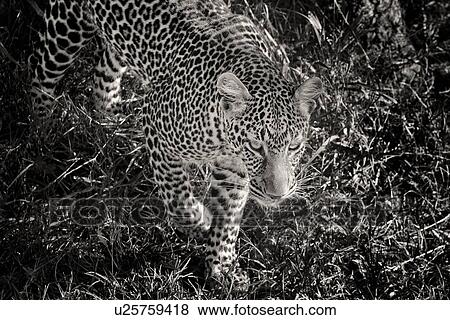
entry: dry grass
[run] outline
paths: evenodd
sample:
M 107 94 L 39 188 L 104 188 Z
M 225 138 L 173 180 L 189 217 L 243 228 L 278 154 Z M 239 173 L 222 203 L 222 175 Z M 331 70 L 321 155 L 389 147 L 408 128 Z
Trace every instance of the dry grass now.
M 266 13 L 282 41 L 294 67 L 303 74 L 319 74 L 328 88 L 320 107 L 314 115 L 309 157 L 330 137 L 337 136 L 321 155 L 311 160 L 307 170 L 302 171 L 303 190 L 298 199 L 277 210 L 264 210 L 251 203 L 247 206 L 240 241 L 240 259 L 249 272 L 253 284 L 247 293 L 234 293 L 227 288 L 214 290 L 204 287 L 201 264 L 202 246 L 179 239 L 161 212 L 139 128 L 139 111 L 118 122 L 94 119 L 90 107 L 90 72 L 92 58 L 86 51 L 63 83 L 58 119 L 44 132 L 36 129 L 30 119 L 26 59 L 31 51 L 39 19 L 25 1 L 8 0 L 0 12 L 0 224 L 0 297 L 17 299 L 94 298 L 125 299 L 233 298 L 449 299 L 450 136 L 449 127 L 450 73 L 449 5 L 444 1 L 425 1 L 420 7 L 424 14 L 409 21 L 409 30 L 416 51 L 401 60 L 389 49 L 373 51 L 362 40 L 366 31 L 362 24 L 346 22 L 347 1 L 303 1 L 301 6 L 294 1 L 274 1 L 266 7 L 252 5 L 253 13 L 261 18 Z M 67 208 L 74 200 L 94 198 L 109 204 L 100 217 L 90 216 L 90 225 L 85 224 L 86 217 L 73 216 Z M 142 91 L 131 76 L 126 79 L 125 97 L 134 99 L 129 108 L 137 107 Z M 310 10 L 324 28 L 312 27 L 314 18 L 304 16 Z M 237 9 L 246 10 L 245 2 L 239 1 Z

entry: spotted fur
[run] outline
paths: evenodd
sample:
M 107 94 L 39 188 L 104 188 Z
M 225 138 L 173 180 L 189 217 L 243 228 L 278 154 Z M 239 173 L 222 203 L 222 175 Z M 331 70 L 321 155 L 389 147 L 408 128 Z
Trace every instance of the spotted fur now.
M 45 16 L 46 29 L 41 38 L 41 44 L 30 61 L 34 67 L 32 90 L 33 103 L 39 116 L 44 117 L 51 112 L 56 86 L 82 47 L 98 34 L 103 40 L 104 50 L 95 72 L 95 96 L 98 109 L 111 113 L 118 113 L 120 105 L 120 79 L 126 69 L 130 69 L 148 83 L 151 89 L 143 104 L 143 128 L 155 177 L 168 212 L 178 227 L 189 235 L 207 237 L 206 262 L 208 273 L 213 276 L 229 272 L 236 263 L 235 245 L 244 206 L 249 196 L 266 205 L 276 204 L 290 196 L 295 191 L 296 181 L 294 171 L 300 157 L 314 100 L 321 90 L 321 81 L 314 77 L 300 86 L 286 80 L 275 63 L 266 40 L 258 28 L 246 17 L 233 14 L 221 0 L 113 0 L 109 1 L 97 0 L 74 1 L 68 0 L 52 0 Z M 208 200 L 204 203 L 195 198 L 184 165 L 192 163 L 211 163 L 212 169 Z

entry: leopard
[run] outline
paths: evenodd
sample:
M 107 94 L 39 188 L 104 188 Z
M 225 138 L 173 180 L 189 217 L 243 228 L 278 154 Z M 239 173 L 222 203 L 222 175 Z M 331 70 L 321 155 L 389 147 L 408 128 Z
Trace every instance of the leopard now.
M 137 75 L 149 88 L 141 104 L 144 139 L 149 156 L 149 163 L 167 214 L 177 229 L 190 237 L 203 239 L 205 244 L 205 269 L 208 278 L 220 278 L 229 275 L 248 282 L 247 274 L 239 265 L 236 246 L 245 205 L 250 198 L 263 206 L 277 206 L 294 195 L 297 189 L 296 170 L 303 156 L 308 136 L 310 117 L 323 90 L 322 80 L 315 76 L 303 81 L 294 81 L 284 75 L 260 27 L 249 17 L 232 12 L 228 4 L 220 0 L 85 0 L 81 1 L 61 0 L 50 0 L 44 16 L 45 27 L 35 51 L 30 58 L 32 76 L 30 93 L 34 112 L 42 119 L 52 114 L 55 106 L 57 85 L 83 48 L 95 38 L 100 38 L 100 58 L 95 68 L 93 93 L 95 105 L 99 112 L 112 116 L 121 113 L 121 80 L 125 72 L 130 71 Z M 206 164 L 210 167 L 209 186 L 204 200 L 195 196 L 187 167 L 192 164 Z

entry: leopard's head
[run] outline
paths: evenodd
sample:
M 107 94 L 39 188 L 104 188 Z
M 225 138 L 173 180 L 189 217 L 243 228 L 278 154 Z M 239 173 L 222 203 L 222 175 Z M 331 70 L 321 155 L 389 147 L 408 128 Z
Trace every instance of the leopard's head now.
M 240 153 L 250 178 L 250 196 L 262 204 L 268 206 L 275 205 L 288 198 L 295 193 L 297 186 L 297 180 L 295 170 L 303 154 L 308 132 L 310 115 L 315 106 L 315 100 L 322 91 L 322 81 L 318 78 L 311 78 L 299 86 L 294 85 L 284 79 L 277 79 L 266 75 L 255 81 L 247 79 L 242 81 L 232 73 L 227 72 L 218 77 L 217 88 L 221 96 L 220 105 L 224 111 L 227 124 L 227 132 L 229 141 Z

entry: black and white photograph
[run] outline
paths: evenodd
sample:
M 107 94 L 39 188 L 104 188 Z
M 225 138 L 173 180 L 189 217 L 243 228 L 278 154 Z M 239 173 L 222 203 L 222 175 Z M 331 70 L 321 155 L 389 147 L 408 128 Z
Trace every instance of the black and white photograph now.
M 223 316 L 256 317 L 343 316 L 334 300 L 421 300 L 446 301 L 450 296 L 450 2 L 446 0 L 67 0 L 0 0 L 0 300 L 48 300 L 131 301 L 111 308 L 109 316 Z M 227 309 L 194 309 L 190 301 L 238 301 Z M 154 301 L 136 309 L 132 301 Z M 295 302 L 310 302 L 305 308 Z

